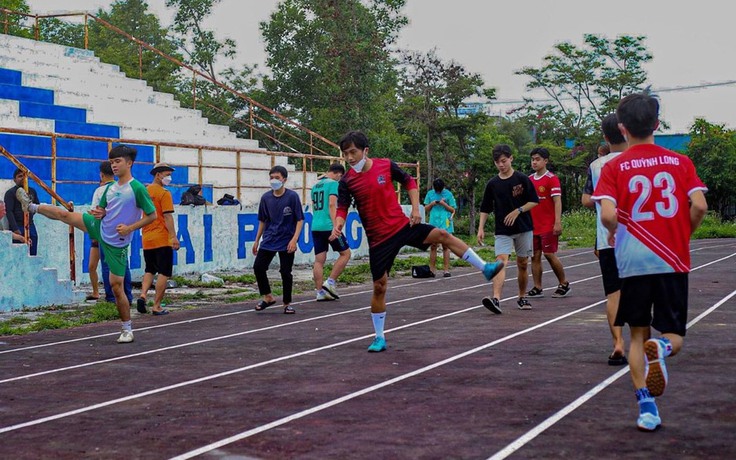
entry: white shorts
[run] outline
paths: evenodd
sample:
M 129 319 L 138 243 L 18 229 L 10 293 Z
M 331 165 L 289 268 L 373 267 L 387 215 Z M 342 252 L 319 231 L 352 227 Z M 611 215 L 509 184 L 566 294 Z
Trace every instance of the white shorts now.
M 533 232 L 531 231 L 521 233 L 512 235 L 495 235 L 495 252 L 496 256 L 501 255 L 510 255 L 513 249 L 517 256 L 518 257 L 532 257 L 533 253 Z

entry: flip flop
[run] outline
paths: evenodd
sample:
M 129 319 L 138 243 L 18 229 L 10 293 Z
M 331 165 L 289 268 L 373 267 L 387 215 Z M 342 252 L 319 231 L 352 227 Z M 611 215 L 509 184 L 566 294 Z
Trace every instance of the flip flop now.
M 618 356 L 614 356 L 613 352 L 608 358 L 608 365 L 613 366 L 620 366 L 627 365 L 628 361 L 625 355 Z
M 285 305 L 283 314 L 295 314 L 296 312 L 294 308 L 290 306 L 286 306 Z
M 90 301 L 94 300 L 95 301 L 99 300 L 99 296 L 96 297 L 92 295 L 87 295 L 85 299 L 86 301 Z
M 254 311 L 261 311 L 277 303 L 275 302 L 277 301 L 266 302 L 265 300 L 261 300 L 256 306 L 254 309 L 256 310 Z
M 160 311 L 158 311 L 152 310 L 152 315 L 156 316 L 160 316 L 169 314 L 169 311 L 165 309 L 164 309 Z

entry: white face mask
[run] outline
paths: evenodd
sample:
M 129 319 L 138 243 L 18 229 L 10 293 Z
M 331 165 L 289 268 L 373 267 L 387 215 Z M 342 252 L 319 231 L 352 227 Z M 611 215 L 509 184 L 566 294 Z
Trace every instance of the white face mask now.
M 162 184 L 165 186 L 167 186 L 171 184 L 172 180 L 171 176 L 167 176 L 163 178 L 162 179 Z
M 352 166 L 353 170 L 357 173 L 361 173 L 363 168 L 365 165 L 367 159 L 364 151 L 363 158 L 358 162 Z
M 275 191 L 280 189 L 281 188 L 282 188 L 284 183 L 280 180 L 276 179 L 271 179 L 270 182 L 271 189 Z

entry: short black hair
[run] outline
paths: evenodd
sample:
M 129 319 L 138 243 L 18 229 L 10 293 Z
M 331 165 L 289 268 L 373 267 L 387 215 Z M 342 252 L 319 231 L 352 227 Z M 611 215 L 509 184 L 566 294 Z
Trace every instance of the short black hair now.
M 536 147 L 531 151 L 530 156 L 538 155 L 542 158 L 545 159 L 549 159 L 550 154 L 548 150 L 549 149 L 547 149 L 543 147 Z
M 619 128 L 618 123 L 618 118 L 615 113 L 612 113 L 603 118 L 601 125 L 602 132 L 608 141 L 612 144 L 620 144 L 625 142 L 625 139 L 622 134 Z
M 279 165 L 275 165 L 277 166 L 273 166 L 269 172 L 269 175 L 276 173 L 279 173 L 284 179 L 288 178 L 288 173 L 287 169 L 283 166 Z
M 15 179 L 18 175 L 25 174 L 25 170 L 24 170 L 20 168 L 16 168 L 16 169 L 13 174 L 13 179 Z
M 346 134 L 343 137 L 338 143 L 341 151 L 349 148 L 351 144 L 357 148 L 362 150 L 370 146 L 366 135 L 360 131 L 351 131 Z
M 112 148 L 108 155 L 108 159 L 123 158 L 129 159 L 132 162 L 134 162 L 137 156 L 137 151 L 135 148 L 125 145 L 121 144 Z
M 336 163 L 332 163 L 329 167 L 328 172 L 332 172 L 336 173 L 343 174 L 345 173 L 345 169 L 343 165 L 339 163 L 335 162 Z
M 626 96 L 622 99 L 617 107 L 616 114 L 619 122 L 623 124 L 627 131 L 633 136 L 637 138 L 645 138 L 652 135 L 657 125 L 659 114 L 659 103 L 655 97 L 645 93 L 637 93 Z
M 493 147 L 492 153 L 494 162 L 499 160 L 503 156 L 512 157 L 511 147 L 506 144 L 498 144 Z
M 107 176 L 114 176 L 114 174 L 111 166 L 111 162 L 107 160 L 103 161 L 102 161 L 99 167 L 99 171 L 103 174 Z
M 441 191 L 445 188 L 445 184 L 443 180 L 440 178 L 438 178 L 433 181 L 433 189 L 437 192 L 439 193 Z

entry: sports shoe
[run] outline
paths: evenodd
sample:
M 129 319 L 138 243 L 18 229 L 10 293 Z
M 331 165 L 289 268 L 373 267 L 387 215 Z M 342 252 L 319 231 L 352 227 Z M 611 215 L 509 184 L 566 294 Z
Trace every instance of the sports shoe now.
M 639 430 L 644 431 L 654 431 L 661 426 L 661 419 L 658 415 L 647 412 L 639 414 L 637 421 L 637 426 Z
M 483 274 L 488 281 L 490 281 L 503 269 L 504 265 L 501 261 L 490 263 L 486 263 L 483 270 Z
M 644 345 L 644 350 L 647 358 L 648 366 L 648 370 L 646 374 L 646 384 L 651 395 L 656 397 L 660 396 L 664 393 L 668 380 L 668 375 L 664 359 L 664 347 L 659 339 L 648 339 Z
M 532 308 L 531 304 L 529 302 L 526 298 L 527 297 L 522 297 L 517 300 L 518 309 L 523 310 L 531 310 Z
M 335 285 L 328 283 L 324 283 L 321 288 L 333 298 L 330 300 L 335 300 L 339 299 L 339 295 L 337 293 L 336 289 L 336 285 Z
M 443 275 L 443 277 L 447 278 L 452 276 L 450 271 L 445 271 Z
M 139 297 L 136 301 L 136 307 L 138 312 L 142 314 L 143 314 L 147 313 L 146 304 L 146 303 L 145 299 Z
M 117 340 L 117 343 L 129 343 L 134 341 L 134 336 L 132 331 L 127 330 L 123 329 L 121 333 L 121 334 Z
M 527 297 L 534 298 L 539 298 L 544 297 L 544 295 L 543 290 L 536 287 L 534 287 L 529 291 L 527 293 Z
M 376 336 L 370 346 L 367 349 L 368 352 L 381 352 L 386 350 L 386 342 L 384 337 L 380 337 Z
M 32 200 L 23 187 L 19 187 L 16 192 L 16 198 L 21 204 L 22 209 L 24 213 L 28 213 L 30 204 L 32 204 Z
M 336 299 L 330 295 L 331 294 L 327 292 L 323 289 L 319 291 L 318 291 L 316 295 L 316 300 L 319 301 L 332 301 Z
M 560 283 L 555 291 L 552 295 L 553 298 L 559 298 L 566 297 L 570 291 L 571 290 L 570 286 L 569 282 L 564 285 Z
M 500 308 L 500 304 L 499 299 L 495 298 L 483 297 L 482 302 L 483 306 L 495 314 L 502 314 L 502 310 Z

